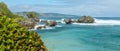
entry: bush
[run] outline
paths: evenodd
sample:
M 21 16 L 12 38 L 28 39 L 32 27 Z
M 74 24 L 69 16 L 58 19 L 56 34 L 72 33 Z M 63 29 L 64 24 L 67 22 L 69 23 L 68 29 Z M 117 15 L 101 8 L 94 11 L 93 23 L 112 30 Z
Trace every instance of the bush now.
M 44 44 L 40 38 L 40 37 L 37 33 L 33 31 L 29 32 L 28 30 L 24 28 L 19 25 L 18 24 L 15 20 L 14 18 L 9 18 L 5 16 L 0 16 L 0 51 L 47 51 L 46 46 L 45 48 Z

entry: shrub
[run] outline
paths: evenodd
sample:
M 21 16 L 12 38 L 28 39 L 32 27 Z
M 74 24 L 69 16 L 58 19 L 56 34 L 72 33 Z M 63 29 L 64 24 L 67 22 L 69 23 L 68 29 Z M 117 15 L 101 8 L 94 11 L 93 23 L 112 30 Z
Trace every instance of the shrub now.
M 24 28 L 19 25 L 18 24 L 15 20 L 14 18 L 9 18 L 5 16 L 0 16 L 0 51 L 47 51 L 46 46 L 45 48 L 44 44 L 40 38 L 40 37 L 36 32 L 32 31 L 31 32 Z

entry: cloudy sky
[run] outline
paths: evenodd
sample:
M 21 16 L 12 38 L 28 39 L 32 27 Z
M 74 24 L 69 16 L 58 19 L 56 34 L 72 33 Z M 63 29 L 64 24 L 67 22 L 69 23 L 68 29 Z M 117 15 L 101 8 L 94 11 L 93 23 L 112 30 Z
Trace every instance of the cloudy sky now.
M 120 0 L 13 0 L 15 1 L 11 0 L 0 0 L 1 1 L 6 3 L 13 12 L 29 11 L 36 11 L 42 13 L 61 13 L 65 14 L 80 15 L 87 15 L 96 16 L 100 17 L 103 16 L 114 17 L 112 16 L 116 17 L 120 17 Z

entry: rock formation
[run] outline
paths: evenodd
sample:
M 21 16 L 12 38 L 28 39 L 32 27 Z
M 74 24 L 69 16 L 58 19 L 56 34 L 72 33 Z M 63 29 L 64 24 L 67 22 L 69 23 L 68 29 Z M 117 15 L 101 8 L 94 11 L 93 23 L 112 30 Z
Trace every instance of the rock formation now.
M 46 26 L 54 26 L 58 23 L 57 22 L 53 20 L 49 20 L 48 22 L 47 20 Z
M 64 22 L 67 24 L 71 24 L 72 22 L 72 20 L 70 19 L 64 19 Z
M 78 18 L 78 22 L 81 23 L 94 23 L 94 21 L 95 21 L 93 17 L 89 16 L 82 16 L 82 18 L 81 16 L 79 20 Z
M 28 29 L 30 29 L 34 28 L 34 27 L 37 23 L 34 19 L 30 18 L 19 22 L 18 21 L 19 24 Z

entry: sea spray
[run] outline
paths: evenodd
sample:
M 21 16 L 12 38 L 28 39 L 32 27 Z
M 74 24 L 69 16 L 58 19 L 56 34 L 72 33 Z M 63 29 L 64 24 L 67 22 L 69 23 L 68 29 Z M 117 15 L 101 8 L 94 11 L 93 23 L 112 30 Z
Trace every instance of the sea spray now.
M 95 19 L 95 23 L 74 23 L 72 24 L 81 25 L 94 25 L 92 26 L 101 25 L 120 25 L 120 20 L 105 20 L 99 19 Z

